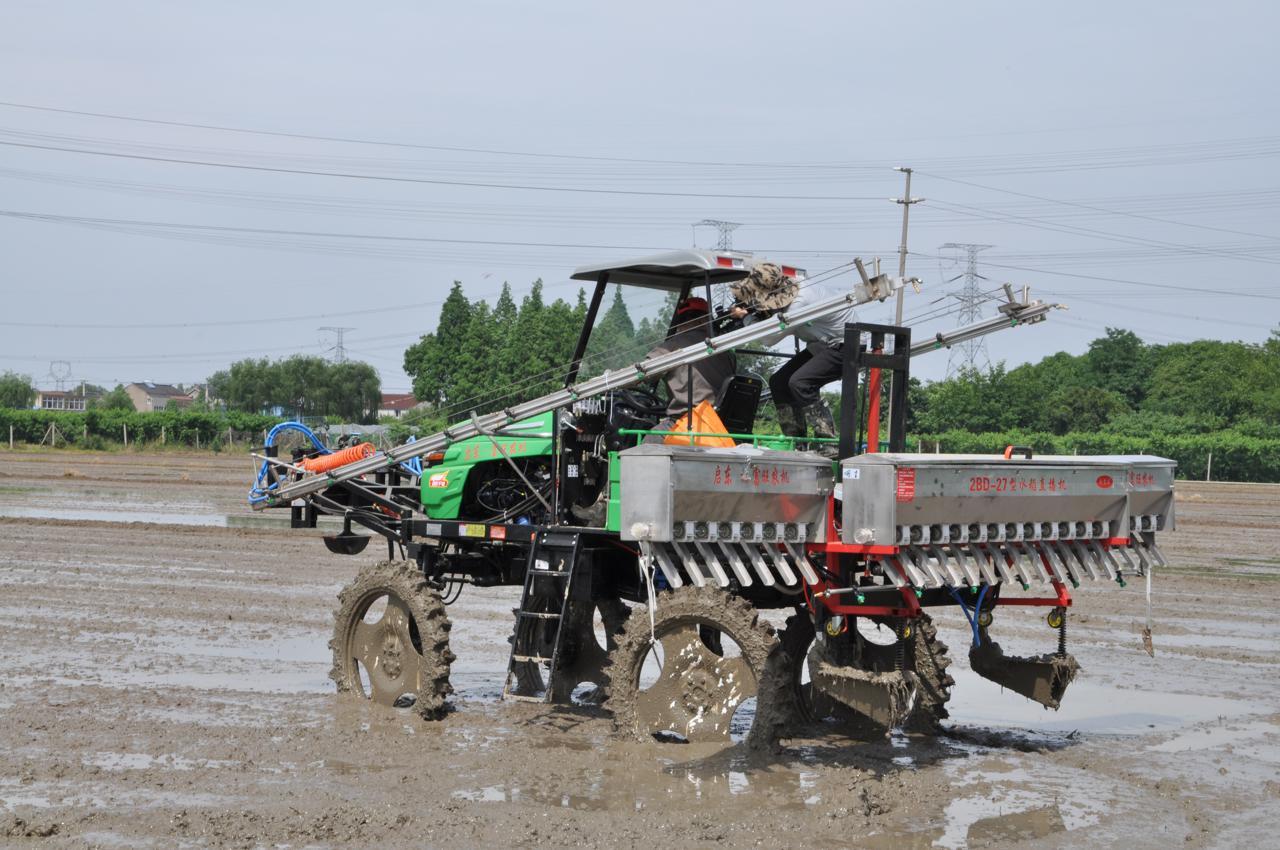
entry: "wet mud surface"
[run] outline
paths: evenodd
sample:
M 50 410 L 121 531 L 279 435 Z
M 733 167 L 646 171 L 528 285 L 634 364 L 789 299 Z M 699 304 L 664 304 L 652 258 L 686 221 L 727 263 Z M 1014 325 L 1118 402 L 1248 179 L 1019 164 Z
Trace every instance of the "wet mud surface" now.
M 949 612 L 936 616 L 956 680 L 944 735 L 861 743 L 832 736 L 788 742 L 782 754 L 761 760 L 740 749 L 635 743 L 616 737 L 608 716 L 588 706 L 552 707 L 499 701 L 516 589 L 467 590 L 451 608 L 455 711 L 440 723 L 337 696 L 328 677 L 332 610 L 340 587 L 378 553 L 374 545 L 354 559 L 331 555 L 316 536 L 262 523 L 238 526 L 251 466 L 243 457 L 0 453 L 0 846 L 65 847 L 624 846 L 900 847 L 1029 846 L 1231 847 L 1272 845 L 1280 795 L 1280 486 L 1179 483 L 1179 531 L 1163 538 L 1172 567 L 1155 577 L 1155 658 L 1143 652 L 1144 588 L 1094 585 L 1077 592 L 1069 643 L 1083 670 L 1053 713 L 968 671 L 965 621 Z M 999 613 L 992 631 L 1007 652 L 1030 655 L 1053 650 L 1057 638 L 1037 612 Z

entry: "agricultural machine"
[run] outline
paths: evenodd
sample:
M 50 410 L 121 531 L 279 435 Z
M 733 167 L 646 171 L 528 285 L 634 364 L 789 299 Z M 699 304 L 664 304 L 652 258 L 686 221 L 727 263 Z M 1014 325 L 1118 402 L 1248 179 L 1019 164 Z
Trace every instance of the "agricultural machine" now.
M 892 297 L 905 281 L 864 272 L 851 288 L 736 328 L 709 317 L 705 342 L 648 355 L 598 373 L 584 362 L 605 294 L 612 286 L 651 290 L 673 302 L 696 293 L 715 305 L 724 288 L 757 272 L 750 254 L 692 250 L 579 269 L 572 278 L 595 283 L 584 326 L 561 389 L 466 418 L 441 432 L 382 452 L 359 446 L 332 453 L 312 436 L 288 453 L 280 435 L 302 427 L 285 423 L 269 436 L 250 501 L 255 510 L 288 510 L 293 528 L 332 526 L 324 541 L 335 552 L 358 555 L 375 536 L 385 539 L 388 559 L 363 570 L 340 594 L 332 646 L 336 687 L 387 705 L 411 706 L 426 719 L 442 717 L 450 689 L 449 604 L 464 587 L 522 586 L 513 624 L 504 698 L 527 700 L 603 699 L 621 732 L 634 736 L 722 742 L 739 733 L 767 743 L 801 723 L 829 719 L 859 730 L 932 729 L 947 713 L 949 658 L 926 609 L 955 605 L 971 625 L 973 671 L 1049 708 L 1056 708 L 1079 669 L 1065 642 L 1073 589 L 1086 580 L 1124 584 L 1165 564 L 1154 536 L 1173 524 L 1173 461 L 1144 456 L 1039 456 L 1015 446 L 993 456 L 906 453 L 906 386 L 912 357 L 1006 328 L 1043 321 L 1054 307 L 1008 289 L 998 317 L 917 341 L 906 327 L 845 323 L 837 461 L 815 451 L 813 442 L 752 432 L 763 381 L 737 374 L 715 399 L 733 447 L 703 448 L 692 430 L 646 440 L 666 409 L 656 387 L 662 376 L 730 351 L 769 356 L 769 344 L 798 326 Z M 1009 656 L 992 637 L 995 614 L 1028 606 L 1044 607 L 1058 646 L 1036 657 Z M 890 379 L 887 452 L 880 441 L 882 381 Z M 790 613 L 779 631 L 760 615 L 764 609 Z M 801 288 L 812 284 L 802 270 L 782 268 Z M 738 708 L 754 698 L 754 719 Z

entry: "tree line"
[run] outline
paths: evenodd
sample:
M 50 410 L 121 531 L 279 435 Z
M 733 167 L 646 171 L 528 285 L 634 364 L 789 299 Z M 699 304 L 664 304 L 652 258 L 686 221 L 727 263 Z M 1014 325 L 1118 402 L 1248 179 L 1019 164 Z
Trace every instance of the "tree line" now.
M 299 354 L 281 360 L 247 359 L 235 362 L 228 369 L 214 373 L 208 380 L 210 395 L 232 410 L 254 413 L 274 413 L 292 418 L 334 416 L 348 422 L 367 423 L 374 421 L 381 401 L 381 383 L 377 371 L 367 363 L 352 361 L 333 363 L 320 357 Z
M 1209 340 L 1161 345 L 1148 345 L 1131 331 L 1108 328 L 1104 336 L 1093 340 L 1081 356 L 1060 352 L 1007 371 L 1002 364 L 985 371 L 965 371 L 950 379 L 916 387 L 912 395 L 914 424 L 921 431 L 936 432 L 959 429 L 983 433 L 1019 429 L 1062 435 L 1071 432 L 1110 431 L 1120 433 L 1208 433 L 1227 430 L 1262 438 L 1280 439 L 1280 331 L 1263 344 Z
M 588 312 L 586 293 L 580 289 L 573 304 L 559 298 L 548 304 L 543 295 L 543 283 L 538 279 L 518 306 L 507 283 L 492 307 L 483 300 L 469 300 L 460 282 L 455 282 L 441 309 L 435 332 L 427 334 L 405 351 L 403 367 L 412 378 L 414 397 L 432 406 L 439 418 L 452 421 L 466 416 L 470 411 L 487 412 L 546 393 L 562 385 Z M 657 315 L 633 319 L 620 287 L 614 288 L 607 306 L 602 304 L 580 374 L 585 377 L 637 361 L 664 337 L 673 304 L 670 298 Z

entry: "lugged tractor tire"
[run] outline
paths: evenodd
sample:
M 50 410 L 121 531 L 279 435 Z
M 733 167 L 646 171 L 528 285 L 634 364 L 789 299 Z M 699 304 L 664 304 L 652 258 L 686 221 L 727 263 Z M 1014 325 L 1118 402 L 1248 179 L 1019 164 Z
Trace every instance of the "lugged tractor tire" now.
M 808 654 L 816 634 L 812 619 L 806 611 L 800 611 L 787 618 L 779 635 L 780 648 L 785 659 L 786 690 L 782 703 L 784 707 L 782 720 L 786 731 L 793 732 L 807 724 L 815 722 L 818 718 L 814 710 L 812 688 L 801 681 L 802 672 L 808 661 Z
M 947 645 L 938 637 L 937 628 L 928 614 L 923 613 L 915 621 L 908 656 L 918 679 L 918 693 L 915 707 L 904 725 L 909 731 L 933 733 L 949 715 L 946 705 L 955 679 L 947 672 L 951 662 Z
M 688 626 L 709 627 L 731 638 L 739 647 L 742 659 L 754 679 L 735 705 L 760 694 L 761 689 L 771 691 L 779 686 L 777 682 L 780 659 L 777 636 L 773 627 L 759 617 L 759 611 L 747 601 L 717 588 L 685 587 L 660 593 L 657 598 L 653 631 L 660 639 Z M 647 610 L 642 605 L 629 617 L 606 667 L 608 682 L 605 705 L 613 713 L 615 729 L 619 735 L 643 741 L 652 739 L 655 733 L 652 722 L 641 715 L 639 704 L 642 692 L 640 678 L 645 661 L 651 649 L 651 625 Z M 762 701 L 776 707 L 778 700 L 757 698 L 757 714 L 750 736 L 752 741 L 770 733 L 776 725 L 760 707 Z M 701 647 L 705 646 L 696 631 L 686 632 Z M 728 741 L 728 725 L 725 721 L 723 736 Z M 697 698 L 686 692 L 685 699 Z M 674 663 L 667 659 L 663 666 Z
M 385 561 L 366 567 L 338 594 L 339 606 L 335 611 L 334 635 L 329 644 L 334 659 L 330 675 L 340 693 L 351 693 L 389 705 L 396 704 L 403 694 L 413 694 L 415 712 L 426 720 L 438 720 L 447 714 L 447 697 L 453 692 L 449 682 L 450 666 L 455 657 L 449 647 L 450 622 L 442 598 L 412 563 Z M 373 624 L 363 622 L 369 608 L 384 596 L 388 601 L 383 617 Z M 364 663 L 372 693 L 366 693 L 357 662 Z

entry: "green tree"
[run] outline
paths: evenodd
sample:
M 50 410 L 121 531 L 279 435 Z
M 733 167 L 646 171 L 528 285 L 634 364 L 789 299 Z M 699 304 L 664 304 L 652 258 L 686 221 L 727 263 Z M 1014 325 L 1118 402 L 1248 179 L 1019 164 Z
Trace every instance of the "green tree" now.
M 1061 389 L 1046 400 L 1046 410 L 1045 423 L 1052 432 L 1060 435 L 1073 431 L 1096 432 L 1115 417 L 1128 411 L 1124 398 L 1119 393 L 1097 386 L 1085 387 L 1069 387 Z
M 1150 370 L 1148 348 L 1138 336 L 1131 331 L 1108 327 L 1105 336 L 1094 340 L 1084 356 L 1084 363 L 1093 385 L 1117 394 L 1130 406 L 1138 407 L 1145 397 Z
M 247 359 L 232 364 L 227 370 L 218 372 L 209 378 L 210 392 L 225 402 L 229 410 L 263 413 L 279 408 L 291 416 L 335 416 L 345 420 L 366 423 L 374 421 L 381 398 L 380 378 L 373 366 L 358 362 L 332 364 L 322 358 L 308 355 L 295 355 L 288 358 L 273 362 L 266 359 Z
M 5 371 L 0 377 L 0 408 L 21 409 L 30 409 L 35 399 L 36 391 L 29 376 L 21 375 L 11 371 Z
M 381 402 L 381 389 L 380 378 L 376 370 L 367 363 L 350 361 L 332 366 L 329 377 L 329 399 L 323 414 L 340 416 L 347 421 L 368 424 L 374 422 Z
M 134 410 L 134 403 L 125 390 L 123 385 L 118 384 L 115 388 L 97 398 L 92 407 L 97 410 Z
M 1194 342 L 1173 344 L 1157 348 L 1154 355 L 1155 364 L 1150 377 L 1151 385 L 1143 407 L 1157 412 L 1180 415 L 1197 414 L 1223 417 L 1230 423 L 1240 418 L 1257 414 L 1268 406 L 1268 392 L 1274 392 L 1280 371 L 1269 357 L 1267 347 L 1243 343 L 1202 340 Z
M 485 412 L 502 406 L 507 383 L 498 373 L 500 343 L 495 318 L 488 304 L 483 301 L 473 304 L 465 334 L 457 351 L 457 365 L 450 379 L 451 391 L 445 406 L 452 419 L 464 417 L 472 411 Z
M 471 324 L 472 306 L 465 296 L 461 282 L 455 281 L 443 305 L 435 333 L 425 335 L 405 352 L 403 367 L 413 380 L 413 391 L 416 398 L 437 405 L 456 395 L 454 381 L 463 366 L 460 353 Z

